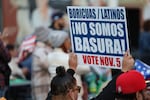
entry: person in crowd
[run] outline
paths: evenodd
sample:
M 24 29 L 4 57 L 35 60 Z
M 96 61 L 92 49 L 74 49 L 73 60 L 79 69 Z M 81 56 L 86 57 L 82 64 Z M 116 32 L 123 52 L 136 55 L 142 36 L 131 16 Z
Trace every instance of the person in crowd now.
M 116 83 L 116 81 L 117 77 L 123 73 L 128 71 L 131 70 L 134 64 L 134 60 L 132 56 L 130 55 L 128 51 L 124 54 L 122 66 L 122 70 L 119 72 L 118 73 L 118 74 L 113 77 L 113 78 L 102 91 L 102 92 L 99 93 L 97 97 L 90 99 L 93 100 L 115 100 Z M 77 69 L 77 59 L 76 54 L 72 53 L 71 55 L 70 53 L 69 60 L 69 66 L 72 66 L 72 70 L 76 71 Z M 49 93 L 48 98 L 47 100 L 51 100 L 50 91 Z
M 10 67 L 12 72 L 11 75 L 10 79 L 20 78 L 25 79 L 25 76 L 27 72 L 27 71 L 26 67 L 25 69 L 21 69 L 18 64 L 19 59 L 17 57 L 17 51 L 14 45 L 12 44 L 8 44 L 6 47 L 8 50 L 11 56 L 11 62 L 10 60 L 9 65 Z
M 53 12 L 52 19 L 52 23 L 49 27 L 52 32 L 50 33 L 55 33 L 60 31 L 64 31 L 69 33 L 70 32 L 69 28 L 69 24 L 67 14 L 64 12 L 60 10 L 58 12 L 57 10 L 54 14 Z
M 50 0 L 35 0 L 36 2 L 36 6 L 37 8 L 33 11 L 32 16 L 32 24 L 34 28 L 34 29 L 41 26 L 45 27 L 49 27 L 47 26 L 51 25 L 52 21 L 51 18 L 52 14 L 56 11 L 48 5 L 49 1 Z
M 70 74 L 71 76 L 74 77 L 75 71 L 77 67 L 77 60 L 74 59 L 77 59 L 77 56 L 74 53 L 69 53 L 69 61 L 68 61 L 68 64 L 69 64 L 69 69 L 67 69 L 67 72 L 65 73 Z M 46 100 L 52 100 L 52 96 L 53 95 L 50 90 L 47 97 Z M 63 92 L 63 91 L 60 91 L 60 94 L 61 94 L 61 92 Z M 62 89 L 62 85 L 60 85 Z M 63 68 L 65 70 L 64 67 Z M 56 77 L 55 75 L 54 77 Z M 60 98 L 59 100 L 61 100 Z M 58 75 L 56 74 L 56 75 Z M 63 82 L 64 83 L 64 81 Z M 57 82 L 58 83 L 58 82 Z M 61 82 L 60 82 L 61 83 Z M 54 88 L 53 88 L 54 89 Z M 62 94 L 63 94 L 63 93 Z
M 56 41 L 60 42 L 63 41 L 63 40 L 65 36 L 66 35 L 63 36 L 64 33 L 65 35 L 67 31 L 65 28 L 66 28 L 66 24 L 67 24 L 65 21 L 65 13 L 59 11 L 55 13 L 52 15 L 52 17 L 53 21 L 51 26 L 49 27 L 50 29 L 50 33 L 55 35 L 60 34 L 60 36 L 62 33 L 62 36 L 61 36 L 58 38 L 58 35 L 55 39 L 54 36 L 51 40 L 51 41 Z M 100 68 L 102 69 L 99 68 L 100 71 L 101 69 L 101 73 L 103 71 L 104 72 L 105 69 L 106 71 L 105 72 L 109 73 L 108 74 L 107 76 L 106 74 L 106 77 L 109 81 L 109 77 L 111 77 L 111 73 L 110 69 L 106 69 L 102 68 L 104 69 Z M 50 71 L 51 71 L 55 73 L 55 68 L 54 71 L 52 71 L 52 70 L 50 67 Z M 65 51 L 66 53 L 70 51 L 70 49 L 66 50 L 68 51 Z M 65 55 L 64 57 L 60 57 L 62 58 L 66 58 Z M 70 38 L 69 40 L 68 38 L 69 42 L 67 43 L 70 43 Z M 57 49 L 54 49 L 54 53 L 55 51 Z M 87 67 L 88 69 L 89 71 L 89 67 Z M 66 36 L 69 37 L 69 36 L 70 35 Z M 93 67 L 92 67 L 93 69 L 95 68 Z M 51 43 L 53 44 L 54 42 Z M 58 47 L 57 50 L 58 52 Z M 65 64 L 64 66 L 66 67 Z M 62 49 L 64 50 L 66 49 Z M 62 64 L 61 62 L 60 64 Z M 61 54 L 62 56 L 62 53 Z
M 48 40 L 49 29 L 47 28 L 38 28 L 37 30 L 39 31 L 35 31 L 37 37 L 36 42 L 37 40 L 35 48 L 33 52 L 33 56 L 32 69 L 32 85 L 33 99 L 36 100 L 41 100 L 45 99 L 49 90 L 50 79 L 50 75 L 48 69 L 49 66 L 47 57 L 48 55 L 52 50 L 51 45 Z
M 122 67 L 121 71 L 117 71 L 119 72 L 115 75 L 114 76 L 110 82 L 105 86 L 107 87 L 104 87 L 100 93 L 94 98 L 90 99 L 93 100 L 115 100 L 115 96 L 116 86 L 116 81 L 117 77 L 123 73 L 128 71 L 132 69 L 134 64 L 134 60 L 132 56 L 130 54 L 128 50 L 127 53 L 126 51 L 123 57 L 122 66 Z
M 150 100 L 150 80 L 146 80 L 146 88 L 144 94 L 145 100 Z
M 36 41 L 40 41 L 41 42 L 49 40 L 48 39 L 48 37 L 50 33 L 48 32 L 50 32 L 49 29 L 50 28 L 46 28 L 42 26 L 38 27 L 37 27 L 33 33 L 33 34 L 31 35 L 36 36 Z
M 148 81 L 145 82 L 144 77 L 141 73 L 135 70 L 131 70 L 133 69 L 134 61 L 133 57 L 128 53 L 130 52 L 126 52 L 124 55 L 123 59 L 122 68 L 121 72 L 120 72 L 114 77 L 113 78 L 103 90 L 97 97 L 92 99 L 93 100 L 149 100 L 149 84 L 150 82 Z M 77 59 L 78 58 L 76 58 L 72 56 L 72 59 L 73 57 L 75 64 Z
M 32 65 L 32 52 L 31 52 L 28 50 L 23 50 L 23 59 L 20 61 L 19 62 L 20 69 L 21 68 L 25 70 L 25 73 L 24 74 L 27 80 L 31 80 L 31 75 L 32 71 L 31 73 Z
M 35 46 L 36 36 L 28 35 L 30 36 L 27 36 L 21 44 L 19 48 L 18 59 L 19 57 L 19 66 L 23 69 L 27 69 L 27 72 L 25 76 L 26 76 L 26 79 L 31 80 L 31 76 L 32 70 L 31 72 L 32 66 L 32 53 L 34 49 Z
M 145 22 L 144 20 L 143 28 L 143 32 L 140 33 L 139 42 L 139 48 L 140 58 L 141 60 L 149 65 L 150 65 L 150 59 L 149 61 L 150 57 L 149 53 L 150 51 L 150 20 L 146 20 Z
M 56 73 L 57 73 L 55 77 L 52 79 L 51 86 L 51 93 L 52 95 L 51 100 L 77 100 L 78 94 L 80 91 L 81 87 L 79 86 L 77 86 L 76 79 L 70 74 L 69 74 L 66 72 L 64 67 L 62 66 L 60 66 L 56 68 Z
M 49 27 L 50 29 L 57 30 L 63 30 L 64 29 L 66 24 L 65 21 L 65 16 L 64 18 L 65 13 L 58 11 L 56 12 L 52 15 L 52 23 Z
M 57 33 L 51 33 L 49 37 L 49 42 L 50 40 L 51 45 L 54 49 L 52 53 L 51 51 L 48 55 L 49 71 L 51 75 L 50 81 L 51 79 L 52 81 L 52 79 L 56 74 L 56 67 L 60 65 L 66 66 L 65 67 L 65 69 L 68 69 L 69 67 L 68 62 L 69 58 L 69 54 L 68 54 L 70 51 L 71 45 L 70 38 L 68 33 L 64 31 L 61 31 L 61 33 L 55 32 Z M 80 75 L 83 74 L 88 73 L 90 71 L 90 67 L 89 66 L 81 65 L 82 66 L 78 66 L 77 70 L 77 74 L 75 76 L 77 79 L 77 84 L 81 86 L 82 83 Z M 83 99 L 82 98 L 83 91 L 81 88 L 81 94 L 80 92 L 79 97 L 80 99 L 77 100 Z
M 115 75 L 112 79 L 106 86 L 96 97 L 91 99 L 92 100 L 115 100 L 115 96 L 116 86 L 116 81 L 117 77 L 123 73 L 128 71 L 132 69 L 134 64 L 134 60 L 132 56 L 130 54 L 128 50 L 124 55 L 122 65 L 122 70 Z M 73 57 L 76 55 L 72 56 L 74 63 L 78 63 L 76 62 L 77 58 Z M 78 64 L 74 64 L 76 65 Z
M 3 33 L 5 32 L 1 33 L 0 34 L 0 97 L 5 97 L 5 94 L 9 85 L 9 79 L 11 74 L 11 70 L 8 64 L 10 62 L 11 58 L 11 57 L 3 42 L 5 42 L 5 40 L 8 35 L 7 33 L 5 34 Z
M 116 81 L 116 100 L 146 100 L 144 94 L 146 86 L 145 79 L 144 81 L 144 76 L 139 72 L 135 70 L 131 70 L 129 71 L 124 73 L 119 76 Z

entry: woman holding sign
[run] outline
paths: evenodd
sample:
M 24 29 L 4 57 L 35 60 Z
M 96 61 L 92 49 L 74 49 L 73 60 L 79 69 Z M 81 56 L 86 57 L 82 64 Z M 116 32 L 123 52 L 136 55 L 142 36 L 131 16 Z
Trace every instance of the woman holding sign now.
M 49 53 L 48 55 L 49 71 L 51 75 L 50 82 L 52 79 L 56 74 L 56 67 L 61 65 L 66 67 L 64 68 L 67 69 L 69 68 L 68 62 L 69 58 L 69 54 L 68 54 L 70 50 L 71 45 L 70 40 L 69 34 L 67 32 L 63 31 L 55 30 L 57 31 L 55 31 L 49 35 L 52 35 L 48 37 L 50 37 L 49 40 L 49 41 L 54 49 L 53 52 Z M 82 82 L 80 76 L 82 74 L 84 74 L 90 72 L 90 67 L 88 66 L 83 65 L 85 66 L 78 66 L 77 70 L 77 74 L 75 76 L 77 80 L 77 84 L 80 86 L 82 86 Z M 78 97 L 79 97 L 78 100 L 82 100 L 82 97 L 83 91 L 81 88 L 81 91 Z
M 127 71 L 132 69 L 134 64 L 134 60 L 131 55 L 130 55 L 128 51 L 124 54 L 122 66 L 122 70 L 116 74 L 113 78 L 108 84 L 97 97 L 96 97 L 91 100 L 115 100 L 115 96 L 116 86 L 116 80 L 119 75 L 125 72 L 127 72 Z
M 132 69 L 132 67 L 134 64 L 134 60 L 130 54 L 128 53 L 130 52 L 126 52 L 124 55 L 122 67 L 122 71 L 118 72 L 118 73 L 108 84 L 98 96 L 90 100 L 115 100 L 116 83 L 116 81 L 117 77 L 123 73 L 128 71 Z M 76 69 L 77 65 L 77 56 L 74 54 L 70 54 L 69 61 L 69 65 L 72 70 L 76 70 L 77 68 Z M 46 100 L 51 100 L 50 96 L 50 92 L 49 94 L 49 98 Z

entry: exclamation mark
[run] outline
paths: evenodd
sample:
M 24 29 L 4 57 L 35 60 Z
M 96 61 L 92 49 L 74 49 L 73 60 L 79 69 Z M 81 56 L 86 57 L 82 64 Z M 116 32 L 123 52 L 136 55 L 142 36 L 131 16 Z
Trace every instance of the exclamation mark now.
M 126 51 L 125 50 L 125 40 L 121 40 L 122 53 L 123 55 Z

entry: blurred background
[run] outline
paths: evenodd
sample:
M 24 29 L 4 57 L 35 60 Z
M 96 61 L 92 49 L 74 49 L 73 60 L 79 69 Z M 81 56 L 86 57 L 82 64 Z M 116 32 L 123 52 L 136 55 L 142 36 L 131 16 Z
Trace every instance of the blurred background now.
M 9 35 L 7 38 L 7 44 L 11 45 L 15 45 L 19 48 L 25 39 L 32 34 L 33 34 L 38 27 L 47 27 L 47 28 L 52 24 L 54 19 L 52 18 L 53 12 L 58 11 L 65 13 L 65 29 L 68 33 L 69 32 L 69 28 L 67 16 L 66 11 L 66 6 L 105 6 L 114 7 L 121 6 L 125 7 L 126 11 L 127 25 L 128 29 L 129 41 L 129 45 L 131 53 L 135 59 L 140 59 L 149 65 L 150 65 L 149 55 L 150 47 L 150 35 L 145 37 L 147 37 L 149 41 L 146 41 L 146 53 L 143 49 L 143 45 L 142 41 L 146 38 L 141 38 L 141 33 L 145 32 L 145 28 L 143 27 L 148 27 L 146 28 L 146 32 L 150 33 L 150 22 L 147 24 L 144 23 L 150 20 L 150 0 L 0 0 L 0 31 L 7 30 L 7 31 Z M 81 75 L 81 79 L 83 83 L 84 91 L 82 96 L 83 100 L 87 100 L 92 97 L 96 96 L 101 90 L 104 85 L 109 81 L 115 72 L 117 70 L 112 70 L 110 71 L 102 69 L 98 69 L 98 70 L 92 67 L 90 73 Z M 16 79 L 15 81 L 13 77 L 10 81 L 10 89 L 8 95 L 9 100 L 37 100 L 32 98 L 31 87 L 31 80 L 30 76 L 26 76 L 25 80 L 20 80 L 20 76 L 17 81 Z M 23 63 L 22 65 L 18 64 L 19 66 L 23 66 Z M 102 73 L 100 73 L 96 72 L 98 71 Z
M 66 10 L 66 6 L 71 5 L 90 6 L 122 6 L 126 7 L 127 20 L 129 36 L 130 44 L 130 48 L 133 50 L 138 48 L 138 40 L 139 34 L 142 29 L 143 21 L 149 18 L 150 14 L 145 12 L 149 11 L 149 0 L 107 0 L 49 0 L 48 5 L 53 8 L 55 9 L 59 9 L 65 12 Z M 9 39 L 10 42 L 13 43 L 15 42 L 16 37 L 19 32 L 19 31 L 23 33 L 21 34 L 28 34 L 32 32 L 34 27 L 32 22 L 33 19 L 32 18 L 33 13 L 37 6 L 35 0 L 0 0 L 0 30 L 4 29 L 2 28 L 7 28 L 11 29 L 15 28 L 16 30 L 16 34 L 14 34 L 13 38 Z M 30 26 L 32 26 L 32 27 L 33 28 L 29 27 Z M 20 20 L 23 19 L 25 20 Z M 24 33 L 27 32 L 29 33 Z

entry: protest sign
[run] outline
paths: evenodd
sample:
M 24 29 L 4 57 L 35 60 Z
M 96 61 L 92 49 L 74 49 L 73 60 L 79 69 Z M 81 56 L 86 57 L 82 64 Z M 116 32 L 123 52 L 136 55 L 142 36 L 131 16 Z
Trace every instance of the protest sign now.
M 86 7 L 72 6 L 68 6 L 67 9 L 70 25 L 71 40 L 72 44 L 72 49 L 77 55 L 79 64 L 84 64 L 109 68 L 121 69 L 123 55 L 125 51 L 129 49 L 128 38 L 127 26 L 126 19 L 126 15 L 125 8 L 123 7 Z

